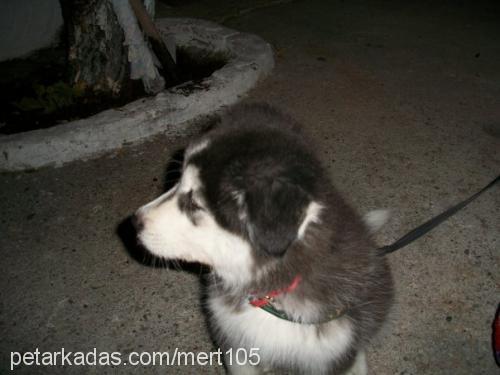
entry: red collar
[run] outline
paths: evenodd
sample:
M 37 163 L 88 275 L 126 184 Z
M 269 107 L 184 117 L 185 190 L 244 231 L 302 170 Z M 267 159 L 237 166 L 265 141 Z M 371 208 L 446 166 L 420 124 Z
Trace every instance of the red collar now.
M 278 296 L 282 294 L 291 292 L 295 290 L 299 284 L 302 276 L 298 275 L 292 280 L 291 284 L 284 288 L 272 291 L 268 293 L 262 298 L 253 298 L 248 302 L 252 305 L 256 307 L 262 307 L 272 302 L 273 298 Z

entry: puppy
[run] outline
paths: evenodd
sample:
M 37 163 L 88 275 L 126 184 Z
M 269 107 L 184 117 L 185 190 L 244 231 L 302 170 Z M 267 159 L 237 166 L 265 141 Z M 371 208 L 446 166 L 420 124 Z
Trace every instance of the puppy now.
M 295 121 L 269 106 L 254 104 L 237 106 L 222 117 L 216 128 L 192 142 L 186 150 L 181 179 L 171 190 L 139 209 L 135 215 L 139 241 L 156 257 L 203 263 L 211 268 L 207 293 L 208 318 L 216 341 L 226 355 L 226 365 L 230 374 L 256 374 L 272 369 L 301 374 L 367 374 L 367 368 L 363 354 L 368 342 L 384 322 L 393 300 L 393 286 L 389 267 L 370 238 L 370 229 L 337 192 Z M 376 227 L 380 221 L 381 214 L 370 215 L 371 228 Z

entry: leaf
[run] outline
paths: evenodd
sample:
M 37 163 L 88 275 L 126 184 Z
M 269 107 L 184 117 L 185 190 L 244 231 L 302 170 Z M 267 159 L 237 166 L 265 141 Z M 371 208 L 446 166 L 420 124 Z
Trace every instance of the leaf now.
M 22 111 L 26 112 L 30 111 L 39 110 L 43 108 L 43 104 L 38 100 L 35 98 L 28 97 L 24 97 L 18 102 L 13 103 L 15 107 Z

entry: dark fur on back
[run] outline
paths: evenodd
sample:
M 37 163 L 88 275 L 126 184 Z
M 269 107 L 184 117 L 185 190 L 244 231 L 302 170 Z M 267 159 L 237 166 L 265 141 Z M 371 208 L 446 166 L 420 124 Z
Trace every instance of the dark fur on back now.
M 221 121 L 218 127 L 207 135 L 211 145 L 189 161 L 199 167 L 206 202 L 218 223 L 231 232 L 245 238 L 253 245 L 256 276 L 252 282 L 237 288 L 218 282 L 213 292 L 224 295 L 228 303 L 235 306 L 246 301 L 246 296 L 251 292 L 264 293 L 287 286 L 296 275 L 301 275 L 302 281 L 296 290 L 278 306 L 305 323 L 325 322 L 332 312 L 341 311 L 352 321 L 355 332 L 355 347 L 362 347 L 380 327 L 391 306 L 393 290 L 391 275 L 385 258 L 381 257 L 362 220 L 333 187 L 324 170 L 295 121 L 266 105 L 241 105 L 230 111 Z M 323 205 L 320 223 L 310 223 L 302 240 L 297 240 L 297 230 L 304 219 L 307 206 L 312 200 Z M 300 301 L 308 301 L 317 311 L 313 314 L 302 314 Z M 287 311 L 291 306 L 298 306 L 298 311 Z M 317 332 L 321 335 L 321 323 Z

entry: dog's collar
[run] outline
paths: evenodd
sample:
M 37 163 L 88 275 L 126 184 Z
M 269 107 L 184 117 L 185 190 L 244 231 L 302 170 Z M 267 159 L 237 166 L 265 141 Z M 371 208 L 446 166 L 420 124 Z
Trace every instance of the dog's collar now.
M 287 287 L 269 292 L 263 297 L 259 298 L 252 294 L 249 297 L 249 303 L 253 306 L 261 309 L 281 319 L 296 323 L 303 323 L 294 319 L 287 314 L 282 310 L 275 307 L 273 303 L 274 302 L 274 298 L 285 293 L 289 293 L 294 291 L 302 280 L 301 276 L 297 275 Z M 332 320 L 337 319 L 344 315 L 347 311 L 338 309 L 333 313 L 328 315 L 327 319 L 322 321 L 308 324 L 319 324 L 326 323 Z
M 272 303 L 273 299 L 278 296 L 285 293 L 289 293 L 295 290 L 299 284 L 301 280 L 301 275 L 296 275 L 291 284 L 284 288 L 276 290 L 271 291 L 261 298 L 257 298 L 251 294 L 249 301 L 251 305 L 261 308 L 268 305 Z

